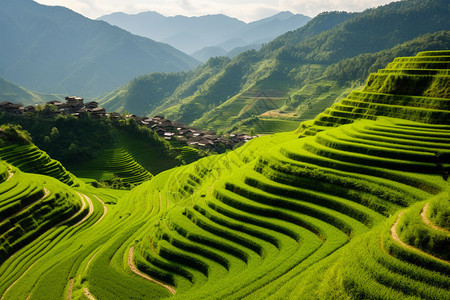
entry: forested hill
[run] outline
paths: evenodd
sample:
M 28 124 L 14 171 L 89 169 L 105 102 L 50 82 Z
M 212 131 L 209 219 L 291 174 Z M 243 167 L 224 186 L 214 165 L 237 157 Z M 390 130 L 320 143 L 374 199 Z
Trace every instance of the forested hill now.
M 417 52 L 417 44 L 420 44 L 421 50 L 448 49 L 448 32 L 435 33 L 450 28 L 448 1 L 442 0 L 405 0 L 357 13 L 330 12 L 319 15 L 302 28 L 281 36 L 258 51 L 247 51 L 227 62 L 220 71 L 202 75 L 190 73 L 182 84 L 178 85 L 174 92 L 167 91 L 171 95 L 162 99 L 163 105 L 153 110 L 148 109 L 151 97 L 122 98 L 123 103 L 133 103 L 132 107 L 137 107 L 150 114 L 162 114 L 170 118 L 201 127 L 206 127 L 217 130 L 248 129 L 254 127 L 257 131 L 262 118 L 278 118 L 289 119 L 293 124 L 306 118 L 311 118 L 328 106 L 339 96 L 351 87 L 352 83 L 337 77 L 327 78 L 327 68 L 344 60 L 366 53 L 378 53 L 409 41 L 416 45 L 400 55 L 411 55 Z M 102 104 L 119 93 L 137 94 L 125 87 L 103 99 Z M 186 90 L 193 79 L 202 77 L 198 88 Z M 365 79 L 367 68 L 359 78 L 353 76 L 351 80 L 359 80 L 359 84 Z M 432 36 L 426 35 L 436 33 Z
M 168 45 L 133 35 L 126 31 L 105 22 L 91 20 L 66 8 L 45 6 L 30 0 L 1 0 L 0 5 L 0 76 L 32 90 L 49 93 L 75 94 L 85 96 L 99 96 L 127 82 L 140 75 L 152 72 L 169 72 L 192 69 L 199 64 L 196 60 Z

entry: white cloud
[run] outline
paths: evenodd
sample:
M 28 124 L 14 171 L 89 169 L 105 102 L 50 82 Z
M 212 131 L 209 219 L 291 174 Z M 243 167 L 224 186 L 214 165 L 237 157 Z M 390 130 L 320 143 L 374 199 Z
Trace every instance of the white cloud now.
M 349 11 L 361 11 L 367 8 L 374 7 L 391 2 L 393 0 L 244 0 L 167 0 L 163 1 L 159 0 L 35 0 L 41 4 L 65 6 L 86 16 L 92 18 L 96 18 L 102 15 L 120 11 L 127 13 L 137 13 L 145 11 L 155 11 L 167 16 L 179 15 L 196 16 L 220 13 L 246 21 L 252 21 L 273 15 L 280 11 L 290 11 L 294 13 L 299 13 L 313 17 L 318 14 L 324 11 L 342 10 Z
M 288 10 L 292 11 L 301 12 L 306 15 L 315 16 L 321 12 L 328 11 L 346 11 L 353 12 L 362 11 L 368 8 L 376 7 L 382 5 L 392 2 L 394 0 L 372 0 L 368 1 L 362 0 L 279 0 L 279 7 L 283 10 Z

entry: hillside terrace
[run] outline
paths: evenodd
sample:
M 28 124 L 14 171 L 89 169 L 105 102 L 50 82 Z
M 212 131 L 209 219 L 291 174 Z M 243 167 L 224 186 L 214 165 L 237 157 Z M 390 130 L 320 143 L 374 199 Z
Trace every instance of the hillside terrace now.
M 217 152 L 222 152 L 226 149 L 232 149 L 239 145 L 241 145 L 255 137 L 243 134 L 231 134 L 228 136 L 220 136 L 212 131 L 206 131 L 195 129 L 178 122 L 172 121 L 162 116 L 147 117 L 131 114 L 124 116 L 116 112 L 106 113 L 104 108 L 98 107 L 98 103 L 94 101 L 84 103 L 84 99 L 76 96 L 65 97 L 65 102 L 55 101 L 48 101 L 45 105 L 25 106 L 8 102 L 0 102 L 0 112 L 21 116 L 32 116 L 40 112 L 47 116 L 70 115 L 77 117 L 108 118 L 116 120 L 125 119 L 134 119 L 139 126 L 144 126 L 152 130 L 165 139 L 172 142 L 180 142 L 199 149 L 207 149 Z

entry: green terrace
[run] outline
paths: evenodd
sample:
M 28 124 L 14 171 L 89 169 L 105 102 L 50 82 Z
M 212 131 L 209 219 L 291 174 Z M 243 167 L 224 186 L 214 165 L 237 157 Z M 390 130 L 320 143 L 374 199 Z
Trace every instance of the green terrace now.
M 2 180 L 0 184 L 0 214 L 1 218 L 0 227 L 0 236 L 1 246 L 0 250 L 2 262 L 9 256 L 51 228 L 65 222 L 75 222 L 85 216 L 88 212 L 87 205 L 83 197 L 73 192 L 66 186 L 53 178 L 47 177 L 40 175 L 26 174 L 11 166 L 1 162 L 1 173 Z
M 375 120 L 379 116 L 385 116 L 406 119 L 423 123 L 448 124 L 450 117 L 448 109 L 450 105 L 448 85 L 448 68 L 450 61 L 450 51 L 437 51 L 433 52 L 421 52 L 416 57 L 398 58 L 385 69 L 371 75 L 362 91 L 355 91 L 345 98 L 334 104 L 316 117 L 313 122 L 305 123 L 299 130 L 302 135 L 313 135 L 326 128 L 350 123 L 359 118 Z
M 180 297 L 196 299 L 213 294 L 220 298 L 234 298 L 249 297 L 264 298 L 277 291 L 277 287 L 287 284 L 315 263 L 319 262 L 378 225 L 400 210 L 430 197 L 443 189 L 442 172 L 447 169 L 450 138 L 448 128 L 395 119 L 384 119 L 376 122 L 363 121 L 322 132 L 316 136 L 283 143 L 265 155 L 260 149 L 260 158 L 244 166 L 240 163 L 228 166 L 227 171 L 218 166 L 228 164 L 234 158 L 223 156 L 213 164 L 204 159 L 173 174 L 168 181 L 187 183 L 176 191 L 171 183 L 160 193 L 181 194 L 180 189 L 185 191 L 184 206 L 180 203 L 162 215 L 160 220 L 148 228 L 139 245 L 139 252 L 134 252 L 138 268 L 157 280 L 175 288 Z M 361 129 L 366 130 L 367 139 L 346 134 Z M 377 133 L 385 131 L 393 136 L 385 140 Z M 403 145 L 398 146 L 395 141 L 405 136 Z M 436 162 L 436 152 L 441 154 L 442 162 Z M 202 169 L 209 165 L 214 165 L 216 170 Z M 187 179 L 179 178 L 180 174 L 189 174 Z M 246 151 L 258 149 L 248 145 Z
M 93 178 L 97 180 L 102 180 L 107 181 L 112 180 L 116 177 L 122 179 L 125 184 L 132 185 L 137 185 L 151 179 L 153 175 L 136 162 L 130 154 L 124 148 L 115 148 L 111 149 L 106 149 L 100 157 L 89 161 L 79 166 L 75 166 L 72 168 L 72 172 L 81 178 Z
M 74 185 L 79 184 L 79 180 L 62 166 L 60 162 L 52 159 L 48 156 L 46 152 L 42 151 L 36 146 L 31 144 L 25 145 L 14 144 L 0 148 L 0 159 L 12 164 L 24 172 L 36 173 L 53 177 L 68 185 Z

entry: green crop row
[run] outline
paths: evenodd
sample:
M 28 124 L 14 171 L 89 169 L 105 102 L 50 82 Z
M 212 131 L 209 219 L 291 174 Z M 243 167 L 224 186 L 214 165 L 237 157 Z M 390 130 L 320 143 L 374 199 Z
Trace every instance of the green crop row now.
M 360 242 L 347 249 L 347 254 L 343 254 L 341 263 L 343 282 L 343 288 L 348 292 L 351 297 L 358 298 L 367 298 L 390 299 L 409 298 L 442 299 L 448 297 L 448 290 L 444 287 L 449 285 L 449 279 L 448 277 L 433 270 L 425 269 L 419 265 L 424 262 L 416 255 L 417 261 L 411 260 L 409 263 L 403 260 L 404 256 L 409 255 L 414 256 L 413 252 L 401 246 L 392 240 L 390 234 L 389 230 L 380 230 L 382 227 L 361 240 Z
M 397 172 L 390 169 L 384 169 L 376 167 L 357 164 L 350 162 L 344 162 L 336 160 L 332 160 L 328 158 L 314 154 L 298 147 L 295 143 L 286 143 L 280 150 L 280 159 L 292 163 L 294 166 L 306 163 L 330 169 L 334 169 L 352 173 L 362 174 L 389 179 L 395 182 L 405 184 L 432 193 L 437 193 L 441 190 L 433 181 L 424 181 L 421 177 L 420 179 L 412 174 L 410 175 L 406 173 Z
M 282 184 L 267 180 L 267 178 L 250 173 L 246 175 L 245 184 L 271 194 L 275 196 L 279 196 L 294 199 L 300 202 L 305 202 L 318 205 L 352 217 L 365 225 L 370 227 L 375 223 L 380 220 L 380 216 L 368 209 L 364 206 L 356 204 L 355 203 L 344 198 L 333 196 L 326 193 L 314 191 Z
M 445 98 L 440 98 L 413 96 L 397 95 L 378 93 L 369 92 L 365 91 L 352 91 L 346 98 L 342 99 L 339 103 L 346 105 L 360 107 L 365 107 L 371 104 L 397 105 L 411 107 L 418 107 L 418 108 L 443 110 L 449 104 L 450 100 Z
M 124 149 L 120 148 L 121 149 L 108 149 L 104 151 L 102 157 L 82 165 L 72 171 L 76 174 L 82 174 L 85 176 L 90 176 L 97 180 L 102 180 L 97 175 L 102 174 L 106 171 L 111 172 L 126 184 L 130 184 L 137 185 L 152 178 L 152 174 L 145 169 L 135 161 L 131 155 Z M 96 172 L 96 170 L 101 170 L 100 173 Z
M 422 203 L 412 206 L 402 217 L 398 225 L 399 236 L 401 240 L 410 245 L 439 258 L 449 261 L 450 259 L 450 254 L 448 250 L 448 245 L 450 245 L 450 234 L 447 232 L 436 230 L 427 225 L 420 217 L 424 204 Z
M 413 194 L 398 187 L 394 187 L 389 183 L 375 178 L 371 178 L 362 175 L 356 176 L 350 173 L 341 172 L 334 170 L 322 168 L 304 163 L 294 164 L 289 164 L 288 160 L 279 155 L 278 158 L 272 157 L 268 159 L 264 158 L 261 165 L 257 165 L 257 171 L 274 181 L 296 187 L 301 187 L 313 191 L 325 192 L 330 195 L 334 195 L 340 197 L 362 204 L 380 213 L 385 214 L 396 211 L 402 206 L 406 206 L 420 199 L 417 194 Z
M 441 227 L 450 232 L 450 199 L 448 196 L 448 191 L 438 195 L 430 201 L 428 212 L 426 216 L 432 223 L 439 227 Z
M 41 174 L 53 177 L 64 183 L 71 185 L 77 184 L 75 177 L 66 170 L 59 162 L 52 160 L 49 156 L 34 145 L 12 145 L 0 148 L 0 159 L 2 159 L 26 172 Z

